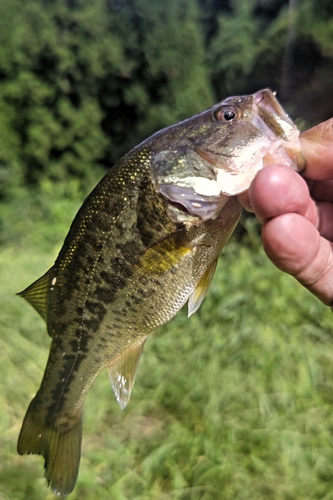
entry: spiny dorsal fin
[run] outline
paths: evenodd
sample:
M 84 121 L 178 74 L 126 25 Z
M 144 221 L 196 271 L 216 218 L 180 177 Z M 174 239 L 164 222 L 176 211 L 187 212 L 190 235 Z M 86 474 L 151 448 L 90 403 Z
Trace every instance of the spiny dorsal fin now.
M 111 384 L 117 401 L 122 409 L 124 409 L 128 403 L 130 398 L 135 379 L 138 366 L 145 342 L 147 337 L 143 337 L 136 343 L 130 346 L 126 351 L 121 354 L 113 361 L 107 367 Z
M 195 289 L 189 298 L 188 303 L 188 317 L 192 315 L 193 313 L 197 311 L 207 294 L 209 290 L 217 265 L 218 259 L 216 259 L 209 267 L 201 278 Z
M 17 294 L 27 300 L 36 310 L 47 323 L 48 303 L 49 292 L 53 275 L 53 266 L 49 271 L 40 278 L 33 283 L 23 291 Z

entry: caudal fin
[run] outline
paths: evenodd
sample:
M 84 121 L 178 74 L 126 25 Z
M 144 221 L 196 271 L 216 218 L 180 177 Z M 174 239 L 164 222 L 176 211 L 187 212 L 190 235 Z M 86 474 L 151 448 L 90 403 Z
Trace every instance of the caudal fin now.
M 48 484 L 57 495 L 68 495 L 74 488 L 78 474 L 81 452 L 82 428 L 82 414 L 74 417 L 64 417 L 58 425 L 48 426 L 45 424 L 44 420 L 34 408 L 34 399 L 29 407 L 23 423 L 18 442 L 17 450 L 19 454 L 38 454 L 43 456 L 45 460 L 45 476 Z

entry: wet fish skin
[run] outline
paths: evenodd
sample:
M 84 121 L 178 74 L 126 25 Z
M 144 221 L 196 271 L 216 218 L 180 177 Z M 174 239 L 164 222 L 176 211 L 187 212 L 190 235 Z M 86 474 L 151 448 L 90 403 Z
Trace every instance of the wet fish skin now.
M 87 198 L 75 218 L 54 266 L 41 278 L 21 293 L 37 310 L 45 320 L 52 340 L 49 357 L 40 389 L 28 408 L 18 441 L 18 452 L 42 454 L 45 459 L 46 479 L 56 493 L 67 496 L 74 488 L 78 472 L 81 451 L 82 409 L 85 397 L 93 381 L 103 368 L 108 367 L 116 396 L 122 407 L 127 404 L 145 339 L 154 328 L 168 321 L 189 299 L 189 311 L 194 313 L 206 294 L 215 269 L 217 259 L 240 217 L 241 209 L 237 199 L 219 193 L 199 202 L 190 202 L 201 211 L 211 202 L 215 205 L 211 216 L 209 211 L 206 219 L 186 210 L 179 204 L 165 198 L 152 180 L 161 163 L 161 154 L 167 150 L 167 170 L 174 157 L 179 172 L 179 157 L 186 163 L 189 159 L 196 167 L 196 175 L 201 179 L 214 180 L 215 172 L 201 156 L 193 153 L 196 147 L 217 153 L 223 137 L 230 135 L 230 128 L 215 119 L 216 106 L 198 115 L 157 133 L 125 155 L 106 175 Z M 233 126 L 234 133 L 244 130 L 241 123 L 238 129 Z M 156 178 L 164 180 L 160 170 Z

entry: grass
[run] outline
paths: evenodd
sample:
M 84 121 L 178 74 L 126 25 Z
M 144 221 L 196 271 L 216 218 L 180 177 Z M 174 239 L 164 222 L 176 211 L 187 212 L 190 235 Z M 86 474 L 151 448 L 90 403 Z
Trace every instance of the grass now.
M 99 377 L 89 393 L 85 406 L 83 450 L 78 483 L 69 499 L 156 500 L 260 500 L 333 499 L 333 352 L 332 343 L 333 323 L 331 313 L 290 277 L 278 272 L 264 256 L 257 237 L 253 236 L 251 246 L 230 242 L 223 253 L 209 296 L 198 312 L 188 320 L 184 309 L 168 324 L 151 335 L 146 344 L 131 400 L 127 408 L 122 412 L 113 398 L 106 372 Z M 43 460 L 36 456 L 17 456 L 16 442 L 25 411 L 41 380 L 50 342 L 41 319 L 33 309 L 15 294 L 52 266 L 58 246 L 41 250 L 35 242 L 40 240 L 32 234 L 30 239 L 14 248 L 3 247 L 0 252 L 1 291 L 0 388 L 0 500 L 38 500 L 56 498 L 46 486 L 43 476 Z

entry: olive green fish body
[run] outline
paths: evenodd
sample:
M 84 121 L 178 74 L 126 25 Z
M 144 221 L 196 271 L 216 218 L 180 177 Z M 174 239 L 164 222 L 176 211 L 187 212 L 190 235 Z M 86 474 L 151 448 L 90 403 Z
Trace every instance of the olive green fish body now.
M 21 293 L 45 319 L 52 342 L 48 361 L 40 388 L 28 409 L 18 442 L 18 453 L 35 453 L 44 455 L 47 481 L 55 492 L 65 495 L 70 493 L 75 485 L 81 453 L 82 409 L 85 397 L 93 381 L 103 368 L 107 367 L 116 398 L 123 409 L 130 397 L 139 360 L 147 335 L 155 328 L 171 319 L 188 300 L 190 315 L 199 307 L 209 288 L 219 255 L 238 221 L 241 210 L 237 199 L 222 191 L 219 179 L 222 164 L 229 176 L 234 161 L 247 148 L 256 165 L 277 139 L 267 138 L 266 123 L 274 121 L 269 110 L 262 131 L 251 122 L 251 106 L 258 107 L 247 95 L 242 102 L 244 111 L 237 123 L 225 123 L 216 117 L 225 104 L 219 105 L 188 120 L 157 133 L 123 157 L 106 175 L 85 201 L 75 218 L 54 266 L 42 277 Z

